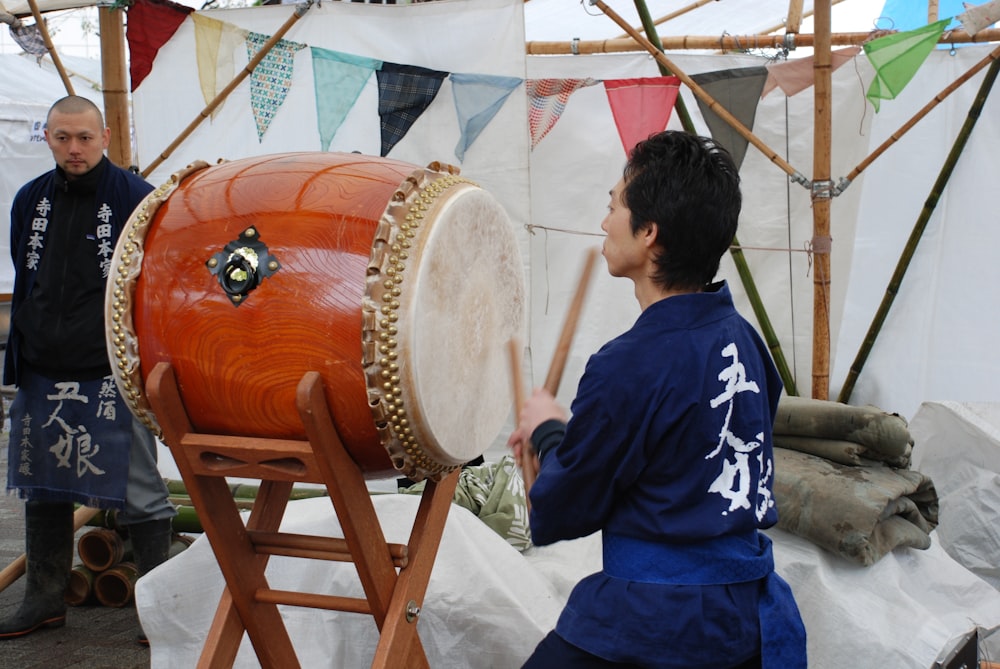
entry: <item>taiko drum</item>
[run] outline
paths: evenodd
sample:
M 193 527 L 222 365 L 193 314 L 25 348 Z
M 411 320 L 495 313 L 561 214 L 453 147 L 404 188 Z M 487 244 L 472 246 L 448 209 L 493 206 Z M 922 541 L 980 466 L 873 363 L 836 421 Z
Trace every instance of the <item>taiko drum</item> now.
M 283 439 L 306 438 L 295 404 L 296 387 L 307 371 L 319 372 L 339 437 L 367 479 L 404 474 L 414 479 L 437 478 L 483 453 L 497 436 L 510 410 L 510 377 L 505 344 L 524 330 L 524 279 L 518 244 L 508 217 L 496 199 L 448 165 L 433 163 L 426 168 L 388 159 L 337 153 L 291 153 L 188 166 L 148 196 L 132 214 L 113 255 L 107 301 L 108 343 L 116 379 L 133 412 L 156 432 L 160 429 L 145 397 L 143 380 L 159 361 L 171 363 L 192 426 L 203 433 Z

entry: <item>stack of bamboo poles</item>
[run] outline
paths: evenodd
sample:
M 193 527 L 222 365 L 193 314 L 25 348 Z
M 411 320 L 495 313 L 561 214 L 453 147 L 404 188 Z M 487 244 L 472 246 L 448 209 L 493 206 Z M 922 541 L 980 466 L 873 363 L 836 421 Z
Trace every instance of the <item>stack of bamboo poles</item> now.
M 64 597 L 67 604 L 74 606 L 89 604 L 95 600 L 102 605 L 115 608 L 125 607 L 133 602 L 135 583 L 139 576 L 137 567 L 132 560 L 132 549 L 130 541 L 117 530 L 99 527 L 85 532 L 77 541 L 77 552 L 80 562 L 73 567 Z M 186 535 L 174 534 L 168 557 L 173 557 L 188 547 L 194 540 Z

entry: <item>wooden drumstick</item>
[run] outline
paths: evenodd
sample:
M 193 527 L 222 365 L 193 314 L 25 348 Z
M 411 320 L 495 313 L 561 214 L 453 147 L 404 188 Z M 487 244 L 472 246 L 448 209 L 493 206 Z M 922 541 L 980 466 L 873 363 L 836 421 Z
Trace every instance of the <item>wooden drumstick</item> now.
M 544 387 L 553 397 L 557 394 L 573 338 L 598 254 L 598 249 L 592 248 L 587 253 L 577 288 L 569 309 L 549 368 Z M 522 446 L 522 474 L 528 507 L 530 511 L 530 500 L 527 496 L 535 479 L 534 467 L 524 465 L 526 458 L 529 463 L 534 456 L 534 450 L 528 438 Z M 515 403 L 518 412 L 523 404 L 523 385 L 520 379 L 520 371 L 519 355 L 516 342 L 512 339 L 510 348 L 513 368 Z
M 508 344 L 515 412 L 515 430 L 519 420 L 519 413 L 525 401 L 524 385 L 522 377 L 520 353 L 521 345 L 517 338 L 512 338 Z M 531 444 L 530 436 L 522 443 L 521 458 L 519 465 L 521 466 L 527 506 L 530 512 L 530 501 L 526 495 L 535 481 L 535 471 L 531 461 L 534 457 L 534 450 Z
M 566 319 L 549 368 L 544 387 L 553 397 L 557 394 L 576 328 L 590 281 L 591 276 L 598 254 L 598 249 L 592 247 L 587 254 L 576 291 L 567 314 Z

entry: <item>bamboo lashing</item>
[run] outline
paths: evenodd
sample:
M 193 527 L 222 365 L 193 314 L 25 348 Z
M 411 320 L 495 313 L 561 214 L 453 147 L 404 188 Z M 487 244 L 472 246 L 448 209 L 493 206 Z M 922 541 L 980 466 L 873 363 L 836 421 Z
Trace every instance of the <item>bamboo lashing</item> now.
M 16 558 L 6 567 L 0 573 L 0 593 L 25 573 L 26 565 L 26 555 L 23 554 Z M 75 532 L 85 525 L 99 510 L 88 507 L 80 507 L 74 512 L 73 519 L 73 531 Z
M 180 144 L 188 138 L 201 122 L 210 117 L 212 113 L 246 77 L 250 75 L 261 61 L 313 4 L 315 0 L 307 0 L 302 4 L 296 5 L 294 12 L 277 31 L 262 46 L 249 62 L 219 94 L 215 97 L 163 152 L 146 167 L 141 173 L 143 177 L 148 177 L 163 161 L 167 159 Z
M 624 29 L 661 64 L 666 67 L 686 85 L 701 100 L 740 135 L 759 150 L 773 163 L 788 174 L 792 180 L 807 187 L 810 183 L 806 178 L 757 137 L 689 76 L 684 73 L 646 38 L 633 28 L 619 15 L 601 0 L 592 0 L 593 4 Z
M 933 109 L 962 85 L 981 70 L 994 61 L 1000 60 L 1000 45 L 947 86 L 910 119 L 888 138 L 845 177 L 838 186 L 838 192 L 843 190 L 848 185 L 891 146 L 900 139 Z
M 28 0 L 28 4 L 31 11 L 44 44 L 63 83 L 68 95 L 75 95 L 75 91 L 52 41 L 40 11 L 35 0 Z

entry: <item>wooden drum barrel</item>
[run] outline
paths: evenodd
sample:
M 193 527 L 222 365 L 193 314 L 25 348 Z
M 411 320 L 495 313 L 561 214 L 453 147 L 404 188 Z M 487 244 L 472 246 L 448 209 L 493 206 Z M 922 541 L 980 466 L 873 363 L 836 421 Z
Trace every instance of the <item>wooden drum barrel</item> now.
M 134 413 L 159 435 L 159 427 L 144 394 L 144 379 L 159 361 L 171 363 L 193 428 L 202 433 L 283 439 L 306 438 L 295 404 L 296 387 L 306 372 L 317 371 L 323 379 L 329 407 L 342 442 L 367 478 L 386 478 L 402 473 L 414 479 L 438 478 L 483 453 L 498 434 L 510 411 L 510 375 L 505 346 L 510 337 L 522 337 L 525 291 L 519 247 L 510 222 L 497 200 L 450 166 L 436 163 L 424 168 L 388 159 L 337 153 L 289 153 L 190 166 L 148 196 L 132 215 L 114 253 L 106 301 L 109 351 L 118 384 Z

